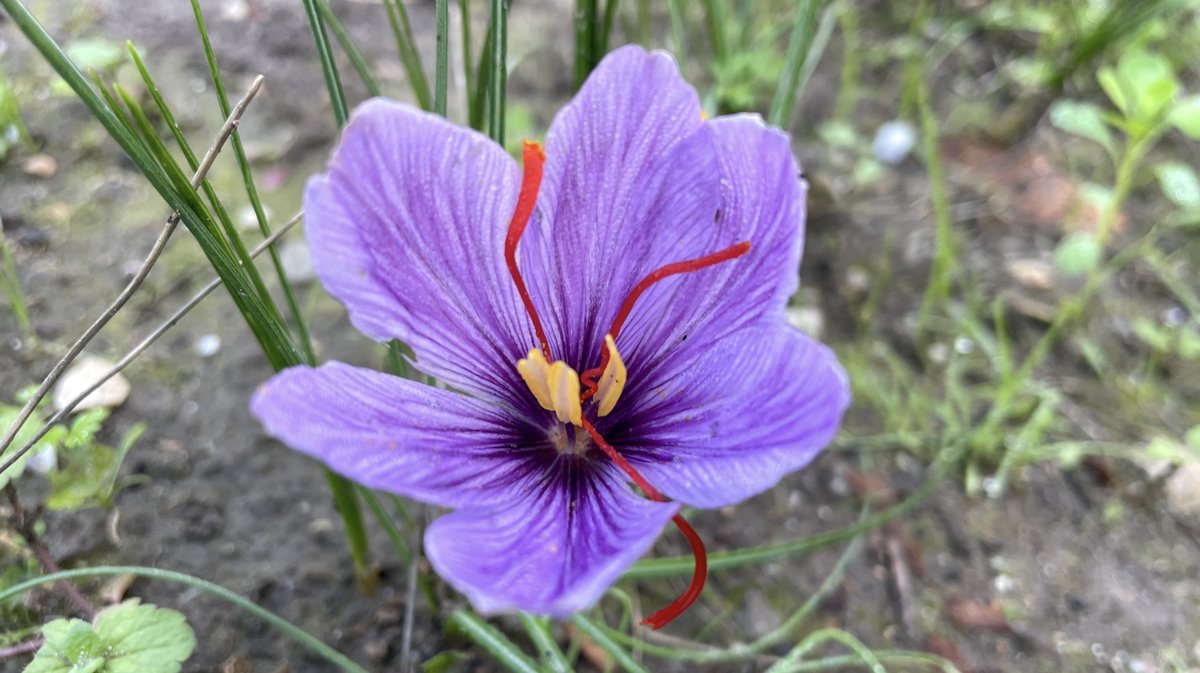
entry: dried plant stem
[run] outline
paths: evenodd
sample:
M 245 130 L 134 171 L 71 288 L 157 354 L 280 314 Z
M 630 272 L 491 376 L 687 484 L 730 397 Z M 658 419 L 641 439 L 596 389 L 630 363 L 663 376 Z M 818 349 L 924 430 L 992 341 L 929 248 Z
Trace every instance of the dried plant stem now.
M 14 529 L 25 542 L 46 573 L 55 573 L 61 571 L 53 556 L 37 534 L 35 524 L 39 517 L 37 512 L 29 512 L 22 507 L 14 485 L 10 482 L 4 489 L 12 508 L 11 522 Z M 58 588 L 69 598 L 76 608 L 90 619 L 94 618 L 97 609 L 72 585 L 64 580 L 57 583 Z
M 168 218 L 141 267 L 114 301 L 82 334 L 53 368 L 21 410 L 13 424 L 0 442 L 0 456 L 5 452 L 36 407 L 64 373 L 66 369 L 98 333 L 124 306 L 144 281 L 164 250 L 170 238 L 180 221 L 179 212 L 174 212 Z M 224 144 L 236 129 L 243 114 L 262 86 L 263 78 L 260 74 L 255 80 L 246 94 L 233 110 L 205 154 L 191 181 L 192 188 L 197 188 L 203 181 Z M 7 462 L 0 471 L 5 471 L 16 459 Z
M 7 461 L 0 468 L 1 474 L 19 460 L 39 442 L 53 426 L 67 417 L 79 403 L 131 363 L 205 298 L 221 285 L 221 278 L 213 278 L 208 284 L 139 343 L 90 386 L 84 390 L 46 421 L 41 429 L 28 441 Z M 250 252 L 250 258 L 255 258 L 302 220 L 302 213 L 298 213 Z
M 0 661 L 23 654 L 28 654 L 37 651 L 41 647 L 44 642 L 43 638 L 39 638 L 34 640 L 4 648 L 0 648 Z

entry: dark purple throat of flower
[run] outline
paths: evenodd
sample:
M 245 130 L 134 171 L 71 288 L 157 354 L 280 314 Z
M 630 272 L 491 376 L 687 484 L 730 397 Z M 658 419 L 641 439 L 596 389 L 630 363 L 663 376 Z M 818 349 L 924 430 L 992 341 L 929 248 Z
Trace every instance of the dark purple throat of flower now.
M 571 424 L 585 431 L 593 442 L 651 500 L 665 503 L 669 500 L 606 440 L 582 411 L 582 403 L 592 400 L 597 416 L 604 416 L 611 412 L 625 384 L 626 368 L 616 347 L 615 341 L 638 299 L 655 283 L 672 276 L 700 270 L 744 255 L 750 248 L 750 243 L 745 241 L 708 255 L 665 265 L 645 276 L 628 294 L 614 318 L 601 350 L 599 364 L 577 375 L 565 362 L 554 360 L 542 323 L 517 265 L 516 254 L 518 244 L 533 213 L 542 179 L 545 156 L 541 143 L 526 141 L 523 147 L 524 172 L 518 200 L 505 241 L 504 259 L 535 330 L 540 345 L 517 363 L 518 370 L 542 406 L 556 413 L 560 421 Z M 668 606 L 652 614 L 641 622 L 657 630 L 674 620 L 698 599 L 707 578 L 707 559 L 704 544 L 692 526 L 677 513 L 672 520 L 690 542 L 694 558 L 694 571 L 688 589 Z

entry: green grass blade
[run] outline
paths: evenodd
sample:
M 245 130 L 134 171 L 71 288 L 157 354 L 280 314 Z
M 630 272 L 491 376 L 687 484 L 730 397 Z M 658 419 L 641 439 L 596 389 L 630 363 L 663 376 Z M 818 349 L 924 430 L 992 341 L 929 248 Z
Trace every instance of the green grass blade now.
M 603 18 L 603 28 L 600 33 L 598 42 L 593 53 L 593 61 L 592 68 L 594 68 L 608 51 L 609 48 L 612 30 L 619 7 L 619 0 L 606 0 L 605 8 Z
M 335 119 L 339 128 L 345 125 L 348 118 L 348 108 L 335 61 L 321 15 L 315 0 L 302 0 L 306 14 L 313 36 L 318 58 L 329 95 Z
M 3 231 L 2 223 L 0 223 L 0 256 L 2 256 L 2 266 L 0 266 L 0 285 L 2 285 L 7 296 L 11 307 L 21 329 L 28 339 L 36 339 L 36 333 L 29 319 L 25 300 L 20 285 L 15 262 Z
M 450 616 L 447 623 L 459 629 L 474 642 L 487 652 L 511 673 L 541 673 L 535 662 L 522 652 L 514 643 L 498 630 L 474 614 L 463 609 L 457 609 Z
M 594 66 L 594 47 L 596 40 L 595 32 L 597 27 L 597 0 L 576 0 L 574 20 L 575 40 L 574 86 L 576 91 L 581 87 Z
M 492 42 L 493 38 L 490 24 L 485 34 L 483 46 L 480 54 L 474 91 L 473 89 L 470 94 L 468 123 L 470 127 L 480 131 L 484 130 L 486 113 L 490 87 L 491 75 Z
M 729 23 L 728 14 L 727 0 L 703 0 L 706 12 L 706 18 L 713 54 L 713 66 L 718 67 L 726 62 L 728 54 L 728 37 L 727 32 Z
M 317 0 L 322 18 L 336 39 L 371 96 L 382 96 L 382 90 L 364 56 L 345 27 L 332 10 L 326 0 Z
M 611 638 L 607 633 L 581 614 L 577 614 L 568 620 L 584 634 L 611 656 L 618 666 L 628 673 L 650 673 L 647 669 L 636 662 L 633 657 Z
M 470 109 L 475 93 L 474 85 L 475 73 L 473 68 L 474 64 L 471 42 L 471 28 L 469 0 L 459 0 L 459 7 L 461 30 L 462 56 L 464 83 L 464 88 L 468 97 L 467 108 Z
M 314 365 L 316 360 L 310 334 L 276 247 L 271 245 L 268 252 L 291 314 L 307 364 Z M 260 232 L 264 238 L 269 238 L 271 234 L 269 223 L 254 181 L 252 170 L 242 142 L 240 132 L 235 130 L 230 139 L 240 168 L 248 199 L 252 206 Z M 210 74 L 210 78 L 214 85 L 221 114 L 225 117 L 229 116 L 231 108 L 218 63 L 207 30 L 198 0 L 192 0 L 193 13 L 202 42 Z M 218 213 L 240 257 L 246 248 L 223 206 L 217 206 Z M 262 286 L 262 293 L 269 306 L 278 312 L 256 269 L 252 264 L 248 264 L 247 269 L 256 285 Z M 210 187 L 209 200 L 215 200 Z
M 432 97 L 429 84 L 419 54 L 405 5 L 403 0 L 383 0 L 389 24 L 395 38 L 400 58 L 409 80 L 411 89 L 420 107 L 427 110 L 431 109 Z
M 918 334 L 923 333 L 933 312 L 943 305 L 949 295 L 956 254 L 952 225 L 952 217 L 939 148 L 939 131 L 932 107 L 926 73 L 918 72 L 922 65 L 914 62 L 910 67 L 915 70 L 913 80 L 916 90 L 916 100 L 918 116 L 920 120 L 924 159 L 929 173 L 930 189 L 935 221 L 935 250 L 925 294 L 918 318 Z
M 449 37 L 449 0 L 436 0 L 436 51 L 434 112 L 439 115 L 445 117 L 447 113 L 447 106 Z
M 805 64 L 808 59 L 817 27 L 817 16 L 822 4 L 822 0 L 803 0 L 798 10 L 790 39 L 784 68 L 781 74 L 768 115 L 768 122 L 774 126 L 785 127 L 791 117 Z
M 543 667 L 547 673 L 572 673 L 572 667 L 551 633 L 549 619 L 536 617 L 527 613 L 519 613 L 519 618 L 528 635 L 538 649 Z
M 490 59 L 489 132 L 490 137 L 503 147 L 505 141 L 506 88 L 507 78 L 506 54 L 507 50 L 507 21 L 508 3 L 504 0 L 491 0 L 491 19 L 490 34 L 492 38 Z
M 668 9 L 670 20 L 672 50 L 673 50 L 677 61 L 683 62 L 686 58 L 686 43 L 684 19 L 682 9 L 680 5 L 680 0 L 667 0 Z

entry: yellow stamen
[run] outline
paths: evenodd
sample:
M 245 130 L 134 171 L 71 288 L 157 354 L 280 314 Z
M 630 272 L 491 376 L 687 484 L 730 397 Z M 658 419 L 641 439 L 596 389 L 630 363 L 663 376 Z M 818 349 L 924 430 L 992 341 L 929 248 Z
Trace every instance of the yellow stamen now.
M 562 423 L 570 423 L 577 426 L 582 426 L 582 409 L 580 399 L 580 381 L 577 373 L 563 361 L 548 363 L 539 349 L 533 348 L 526 357 L 517 361 L 517 369 L 538 402 L 545 409 L 554 412 Z
M 614 337 L 606 334 L 605 341 L 609 354 L 609 361 L 599 381 L 595 399 L 598 405 L 597 414 L 602 417 L 608 415 L 614 407 L 620 396 L 627 379 L 627 369 L 615 345 Z

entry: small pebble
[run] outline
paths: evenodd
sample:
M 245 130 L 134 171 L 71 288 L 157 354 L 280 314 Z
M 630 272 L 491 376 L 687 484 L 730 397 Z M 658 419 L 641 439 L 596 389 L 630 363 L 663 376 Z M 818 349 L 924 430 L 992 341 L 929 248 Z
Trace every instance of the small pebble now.
M 916 131 L 912 125 L 903 121 L 890 121 L 880 126 L 877 131 L 872 143 L 872 149 L 875 156 L 881 162 L 894 165 L 903 161 L 914 148 L 916 140 Z
M 86 389 L 92 385 L 112 368 L 113 363 L 102 358 L 90 356 L 80 357 L 66 372 L 53 389 L 52 402 L 55 410 L 61 410 Z M 125 377 L 118 373 L 86 397 L 75 407 L 75 411 L 79 411 L 98 408 L 115 408 L 124 403 L 131 392 L 131 384 Z
M 31 176 L 45 179 L 54 176 L 59 168 L 57 162 L 52 156 L 45 154 L 37 154 L 26 159 L 22 168 L 24 173 Z
M 300 283 L 312 281 L 315 277 L 311 252 L 304 240 L 291 240 L 281 246 L 280 255 L 281 261 L 290 281 Z
M 1029 259 L 1018 259 L 1006 263 L 1006 269 L 1011 277 L 1020 284 L 1031 289 L 1045 290 L 1050 289 L 1054 286 L 1055 274 L 1053 265 L 1039 260 Z
M 219 336 L 215 334 L 206 334 L 199 337 L 194 341 L 193 346 L 194 351 L 200 356 L 206 358 L 211 357 L 217 353 L 221 346 L 221 340 Z

